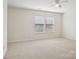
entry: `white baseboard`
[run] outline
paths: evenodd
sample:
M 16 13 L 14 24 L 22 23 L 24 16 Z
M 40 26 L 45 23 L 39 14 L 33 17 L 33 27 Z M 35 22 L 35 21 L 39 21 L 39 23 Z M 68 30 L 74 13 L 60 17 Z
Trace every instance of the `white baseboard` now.
M 7 48 L 4 48 L 3 51 L 3 58 L 5 56 L 7 52 Z

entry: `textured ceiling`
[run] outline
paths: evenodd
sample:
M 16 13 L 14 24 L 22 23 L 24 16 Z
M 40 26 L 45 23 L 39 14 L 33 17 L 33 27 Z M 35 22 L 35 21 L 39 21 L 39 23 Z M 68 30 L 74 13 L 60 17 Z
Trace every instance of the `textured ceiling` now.
M 70 0 L 67 2 L 61 5 L 63 6 L 61 8 L 53 6 L 53 4 L 51 3 L 55 3 L 50 1 L 55 1 L 53 0 L 8 0 L 8 6 L 13 7 L 26 8 L 40 10 L 38 9 L 42 10 L 56 12 L 64 12 L 69 8 L 73 6 L 75 2 L 74 1 L 76 0 Z

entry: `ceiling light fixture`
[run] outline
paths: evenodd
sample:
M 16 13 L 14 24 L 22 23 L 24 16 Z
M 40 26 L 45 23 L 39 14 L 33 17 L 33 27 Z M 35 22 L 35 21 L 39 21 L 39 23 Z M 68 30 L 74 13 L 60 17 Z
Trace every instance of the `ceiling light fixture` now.
M 55 7 L 62 7 L 62 5 L 58 4 L 56 4 Z
M 52 7 L 53 6 L 58 7 L 62 7 L 62 3 L 63 4 L 67 2 L 69 1 L 67 0 L 51 0 Z

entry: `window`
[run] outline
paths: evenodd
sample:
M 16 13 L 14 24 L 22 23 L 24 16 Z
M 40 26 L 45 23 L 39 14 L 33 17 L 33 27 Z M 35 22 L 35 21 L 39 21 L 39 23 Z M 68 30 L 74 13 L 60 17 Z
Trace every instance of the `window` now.
M 49 32 L 53 32 L 53 31 L 54 27 L 53 29 L 54 23 L 54 17 L 47 17 L 46 20 L 46 31 Z
M 44 30 L 44 28 L 45 20 L 43 16 L 35 16 L 35 32 L 43 32 Z
M 54 26 L 54 17 L 49 17 L 51 16 L 46 17 L 42 16 L 35 16 L 35 32 L 53 32 Z

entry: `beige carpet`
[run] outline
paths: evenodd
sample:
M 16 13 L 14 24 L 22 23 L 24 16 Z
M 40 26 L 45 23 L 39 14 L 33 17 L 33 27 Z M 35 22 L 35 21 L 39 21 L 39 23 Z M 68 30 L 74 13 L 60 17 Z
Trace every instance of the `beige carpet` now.
M 75 49 L 76 51 L 75 46 L 75 40 L 71 40 L 58 38 L 59 39 L 52 39 L 40 40 L 32 41 L 26 42 L 28 41 L 24 42 L 10 43 L 9 43 L 8 47 L 8 51 L 4 59 L 76 59 L 75 54 L 76 54 Z

